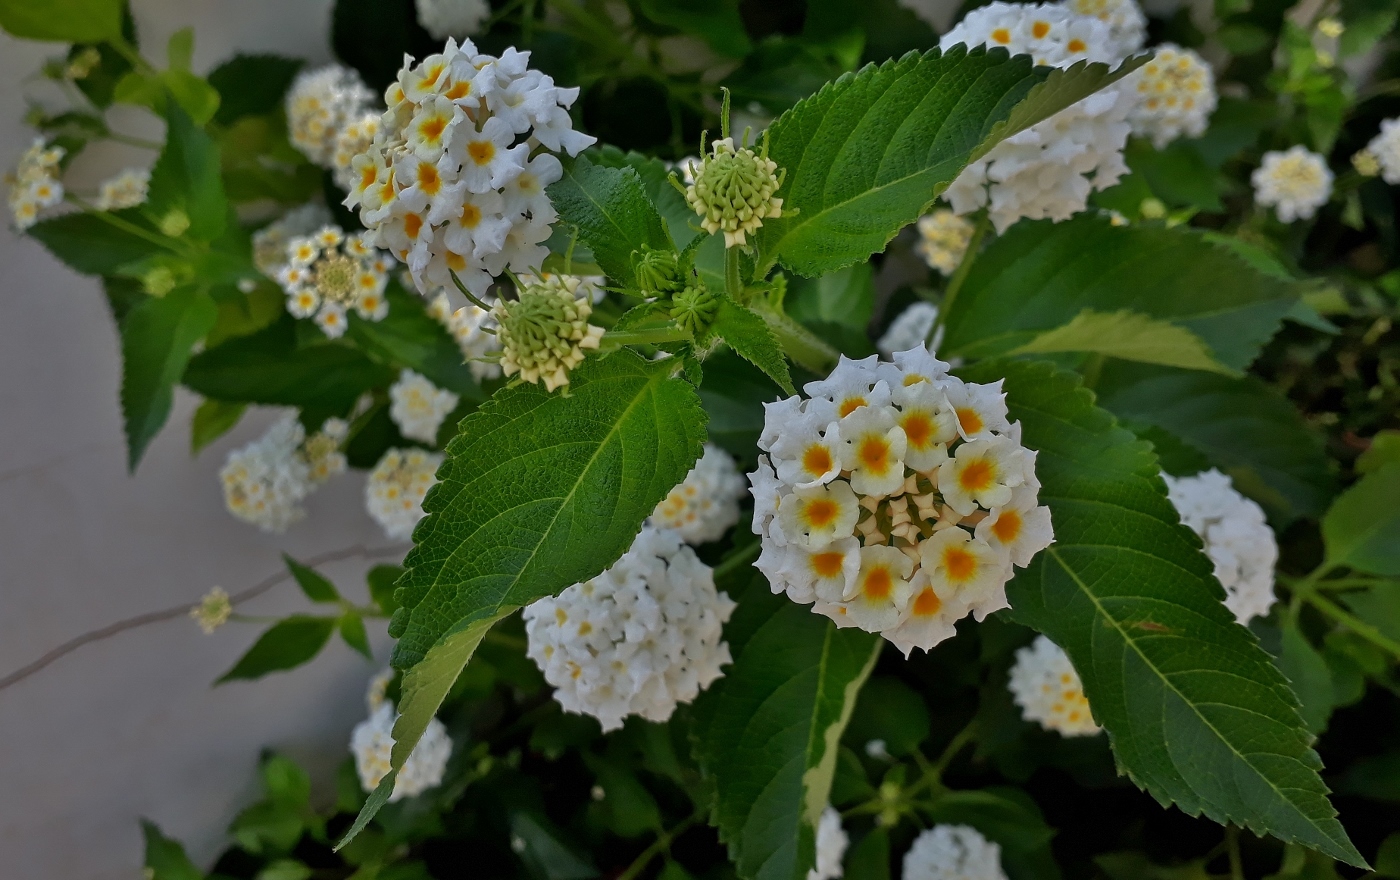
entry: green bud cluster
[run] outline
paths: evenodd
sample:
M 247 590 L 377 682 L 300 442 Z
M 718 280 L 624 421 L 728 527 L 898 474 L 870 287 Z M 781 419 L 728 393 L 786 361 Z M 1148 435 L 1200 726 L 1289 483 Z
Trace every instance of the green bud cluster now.
M 632 253 L 632 262 L 638 288 L 643 295 L 663 297 L 677 293 L 685 287 L 682 277 L 677 256 L 674 252 L 667 250 L 655 250 L 644 244 L 641 249 Z
M 702 284 L 697 282 L 673 296 L 670 317 L 681 327 L 698 339 L 707 331 L 714 321 L 719 305 L 719 299 Z
M 775 162 L 768 158 L 766 140 L 760 153 L 746 146 L 736 148 L 732 137 L 712 142 L 712 152 L 702 160 L 695 172 L 695 182 L 685 189 L 686 201 L 701 218 L 701 226 L 712 234 L 724 232 L 726 247 L 745 246 L 747 236 L 762 226 L 763 219 L 781 217 L 783 199 L 775 197 L 784 176 Z
M 597 349 L 604 329 L 587 323 L 593 307 L 587 297 L 576 295 L 581 280 L 572 276 L 557 275 L 522 288 L 516 301 L 499 300 L 491 313 L 499 326 L 498 334 L 502 347 L 501 367 L 506 377 L 518 373 L 523 380 L 533 383 L 542 383 L 549 392 L 569 384 L 569 372 L 584 359 L 584 349 Z

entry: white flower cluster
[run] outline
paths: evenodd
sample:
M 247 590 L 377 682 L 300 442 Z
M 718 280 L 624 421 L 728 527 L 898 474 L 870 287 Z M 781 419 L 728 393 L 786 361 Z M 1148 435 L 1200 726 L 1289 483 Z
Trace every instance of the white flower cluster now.
M 301 73 L 293 83 L 285 99 L 285 107 L 289 140 L 316 165 L 331 168 L 338 137 L 348 124 L 370 108 L 374 97 L 355 71 L 339 65 L 332 65 Z
M 428 312 L 446 328 L 455 340 L 473 376 L 478 382 L 500 377 L 502 373 L 499 358 L 501 346 L 490 311 L 485 311 L 471 303 L 453 311 L 447 294 L 443 291 L 430 301 Z M 486 305 L 493 305 L 493 300 L 487 300 Z
M 308 439 L 295 413 L 289 413 L 275 422 L 261 438 L 230 453 L 220 473 L 227 508 L 236 517 L 269 532 L 281 532 L 304 516 L 304 511 L 299 505 L 319 484 L 345 469 L 345 459 L 339 448 L 348 431 L 348 426 L 340 419 L 329 419 L 318 433 Z
M 372 146 L 379 129 L 382 113 L 366 109 L 358 116 L 348 121 L 336 134 L 330 161 L 330 166 L 337 186 L 347 192 L 354 186 L 355 176 L 353 165 L 355 156 L 368 151 Z
M 943 194 L 957 214 L 967 214 L 986 206 L 999 233 L 1021 218 L 1063 220 L 1085 209 L 1090 192 L 1111 187 L 1128 171 L 1122 155 L 1131 128 L 1126 119 L 1134 104 L 1133 93 L 1119 85 L 1106 88 L 998 144 L 985 156 L 968 165 Z M 1004 47 L 1014 54 L 1030 54 L 1036 64 L 1063 68 L 1084 60 L 1118 64 L 1126 54 L 1107 23 L 1092 16 L 1076 15 L 1058 4 L 1013 4 L 997 1 L 972 11 L 939 41 L 944 51 L 954 45 Z
M 940 824 L 921 833 L 905 856 L 903 864 L 902 880 L 1008 880 L 1000 864 L 1000 847 L 969 826 Z
M 1277 541 L 1261 507 L 1235 490 L 1229 477 L 1212 468 L 1195 476 L 1176 478 L 1163 474 L 1169 498 L 1180 514 L 1182 521 L 1203 539 L 1205 552 L 1214 564 L 1214 574 L 1227 592 L 1225 603 L 1241 624 L 1247 624 L 1253 617 L 1266 615 L 1275 601 L 1274 570 L 1278 557 Z
M 64 199 L 64 189 L 59 177 L 61 171 L 60 164 L 66 152 L 61 146 L 48 147 L 40 137 L 22 155 L 13 174 L 6 174 L 5 181 L 9 184 L 8 205 L 15 226 L 22 231 L 30 228 L 37 222 L 40 210 L 58 205 Z
M 403 437 L 436 446 L 437 435 L 443 421 L 458 405 L 459 397 L 455 393 L 437 387 L 425 377 L 409 369 L 403 369 L 397 381 L 391 385 L 389 392 L 391 401 L 390 416 Z
M 596 717 L 605 731 L 621 727 L 625 717 L 634 714 L 659 723 L 668 720 L 679 703 L 688 703 L 722 674 L 720 667 L 731 662 L 728 644 L 722 640 L 722 624 L 728 620 L 736 604 L 724 593 L 715 591 L 712 572 L 674 532 L 644 526 L 629 550 L 610 569 L 589 581 L 566 588 L 559 596 L 539 600 L 524 610 L 529 655 L 540 667 L 564 710 Z
M 388 314 L 388 302 L 384 294 L 388 278 L 388 264 L 359 234 L 346 235 L 338 226 L 328 225 L 309 235 L 291 239 L 286 248 L 286 264 L 277 272 L 276 279 L 287 295 L 286 308 L 296 318 L 312 317 L 328 338 L 339 338 L 348 329 L 348 310 L 352 307 L 361 318 L 372 321 L 382 320 Z
M 886 357 L 892 357 L 895 351 L 904 351 L 928 344 L 930 335 L 938 315 L 938 307 L 925 301 L 919 301 L 909 306 L 894 319 L 876 344 L 877 350 Z M 934 340 L 933 345 L 936 350 L 938 340 Z
M 755 564 L 769 579 L 771 587 L 829 617 L 838 624 L 880 633 L 907 654 L 915 647 L 927 649 L 955 634 L 954 623 L 971 613 L 979 620 L 1006 606 L 1005 587 L 1015 566 L 1024 566 L 1053 540 L 1049 510 L 1038 505 L 1035 453 L 1020 445 L 1020 423 L 1010 424 L 1001 384 L 974 385 L 947 374 L 948 366 L 920 347 L 893 355 L 894 363 L 877 363 L 875 355 L 857 362 L 843 357 L 829 378 L 805 385 L 809 399 L 796 396 L 767 405 L 758 468 L 750 477 L 755 503 L 753 528 L 762 538 L 762 552 Z
M 1042 634 L 1030 646 L 1019 649 L 1009 677 L 1008 686 L 1017 705 L 1021 707 L 1023 719 L 1065 736 L 1082 736 L 1096 734 L 1101 730 L 1095 723 L 1079 677 L 1066 653 Z
M 739 500 L 746 492 L 746 483 L 733 458 L 718 446 L 706 443 L 702 456 L 685 478 L 657 506 L 650 519 L 658 527 L 673 529 L 686 542 L 696 545 L 717 540 L 739 520 Z
M 815 847 L 816 851 L 815 866 L 808 871 L 806 880 L 839 880 L 843 875 L 843 859 L 849 843 L 848 835 L 843 829 L 839 812 L 829 805 L 824 810 L 819 821 L 816 836 Z
M 366 509 L 391 540 L 409 540 L 416 525 L 423 516 L 422 502 L 428 491 L 436 482 L 436 472 L 445 457 L 440 453 L 429 452 L 419 449 L 400 449 L 392 448 L 386 451 L 369 475 L 366 486 Z
M 392 729 L 397 717 L 394 703 L 384 696 L 393 675 L 391 670 L 372 677 L 365 698 L 371 715 L 353 729 L 350 746 L 362 790 L 372 792 L 390 771 L 393 743 Z M 393 791 L 388 800 L 394 802 L 418 795 L 440 784 L 452 753 L 453 745 L 442 722 L 433 717 L 396 777 Z
M 1180 137 L 1198 137 L 1204 134 L 1211 114 L 1216 109 L 1217 101 L 1213 72 L 1204 59 L 1194 51 L 1170 44 L 1156 47 L 1153 59 L 1128 79 L 1138 98 L 1128 119 L 1134 134 L 1150 138 L 1158 150 Z
M 1147 18 L 1134 0 L 1064 0 L 1063 6 L 1073 14 L 1095 17 L 1108 25 L 1111 38 L 1114 42 L 1114 53 L 1123 59 L 1141 49 L 1146 43 Z
M 282 268 L 287 265 L 287 247 L 292 239 L 308 235 L 332 223 L 333 219 L 329 209 L 318 203 L 308 203 L 290 210 L 252 235 L 253 261 L 260 273 L 274 280 Z
M 973 224 L 948 208 L 939 208 L 919 219 L 916 226 L 921 240 L 914 246 L 916 251 L 930 267 L 945 276 L 951 276 L 962 261 L 973 235 Z
M 1391 184 L 1400 184 L 1400 118 L 1382 120 L 1379 132 L 1368 144 L 1366 150 L 1374 159 L 1385 182 Z
M 483 296 L 494 278 L 508 268 L 518 273 L 538 269 L 548 251 L 543 245 L 557 215 L 544 189 L 562 176 L 562 166 L 553 153 L 577 154 L 596 140 L 573 130 L 568 110 L 579 90 L 557 88 L 551 78 L 528 67 L 529 53 L 509 49 L 500 57 L 478 53 L 473 43 L 448 40 L 443 52 L 414 65 L 410 58 L 386 94 L 387 108 L 371 148 L 353 160 L 354 181 L 344 204 L 360 210 L 360 218 L 377 243 L 407 264 L 421 292 L 450 287 L 453 273 L 477 296 Z
M 100 185 L 98 195 L 93 204 L 98 210 L 113 211 L 136 206 L 146 202 L 150 177 L 149 169 L 134 169 L 125 170 Z
M 1254 170 L 1251 176 L 1256 204 L 1273 207 L 1280 221 L 1290 223 L 1299 219 L 1311 219 L 1319 207 L 1325 205 L 1332 193 L 1333 175 L 1324 157 L 1308 150 L 1303 145 L 1295 145 L 1286 151 L 1270 151 L 1265 153 L 1260 167 Z
M 487 0 L 415 0 L 418 23 L 433 37 L 440 40 L 451 37 L 462 38 L 475 34 L 492 12 Z

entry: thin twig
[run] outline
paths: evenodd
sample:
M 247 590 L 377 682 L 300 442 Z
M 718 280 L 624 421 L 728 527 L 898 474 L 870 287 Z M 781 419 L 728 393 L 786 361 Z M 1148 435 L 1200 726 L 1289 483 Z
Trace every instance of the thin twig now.
M 0 692 L 29 677 L 82 646 L 100 641 L 124 632 L 147 625 L 187 616 L 195 603 L 186 603 L 173 607 L 128 618 L 80 635 L 56 647 L 29 664 L 0 679 Z M 403 552 L 403 546 L 391 546 L 372 548 L 357 545 L 310 558 L 302 562 L 310 568 L 354 557 L 375 558 L 398 555 Z M 259 596 L 293 577 L 284 566 L 277 573 L 230 597 L 230 603 L 235 606 Z

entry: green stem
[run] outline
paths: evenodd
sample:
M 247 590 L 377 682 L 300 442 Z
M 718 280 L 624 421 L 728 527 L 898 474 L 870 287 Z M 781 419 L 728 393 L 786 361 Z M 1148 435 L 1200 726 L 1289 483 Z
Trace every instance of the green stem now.
M 757 557 L 762 547 L 761 541 L 755 541 L 738 550 L 715 566 L 712 573 L 715 580 L 719 580 L 736 570 L 748 564 L 753 559 Z
M 642 344 L 654 345 L 692 340 L 691 334 L 675 324 L 667 324 L 658 327 L 623 330 L 611 330 L 604 334 L 600 342 L 600 347 L 615 348 L 625 345 Z
M 489 306 L 469 291 L 454 271 L 449 270 L 449 273 L 456 287 L 475 305 L 479 308 L 488 313 L 492 310 Z
M 738 247 L 730 247 L 725 250 L 724 270 L 725 274 L 725 292 L 734 302 L 742 304 L 743 285 L 741 280 L 740 261 L 740 251 Z
M 837 362 L 840 352 L 787 315 L 762 306 L 761 301 L 750 305 L 766 322 L 786 354 L 795 363 L 816 374 L 826 375 Z
M 930 331 L 929 342 L 936 338 L 940 329 L 944 327 L 954 302 L 979 253 L 982 242 L 991 224 L 985 209 L 978 214 L 973 232 L 963 259 L 950 279 L 944 293 L 934 325 Z
M 81 198 L 70 193 L 65 195 L 65 199 L 106 223 L 158 246 L 184 256 L 189 256 L 189 248 L 181 246 L 180 242 L 147 230 L 109 212 L 101 210 Z
M 616 880 L 635 880 L 657 855 L 668 850 L 674 839 L 698 822 L 701 817 L 701 811 L 697 811 L 668 831 L 662 833 L 655 842 L 640 854 L 627 869 L 617 876 Z
M 1093 353 L 1085 361 L 1081 373 L 1083 380 L 1083 384 L 1086 388 L 1094 389 L 1100 377 L 1105 361 L 1105 356 L 1101 353 Z
M 1238 837 L 1238 829 L 1233 825 L 1227 825 L 1225 830 L 1226 840 L 1226 847 L 1229 860 L 1231 876 L 1232 880 L 1244 880 L 1244 875 Z
M 119 35 L 108 39 L 107 43 L 131 64 L 133 68 L 147 75 L 155 74 L 155 70 L 123 36 Z
M 1347 611 L 1331 599 L 1318 592 L 1315 587 L 1305 581 L 1300 583 L 1294 590 L 1325 615 L 1348 628 L 1363 638 L 1400 659 L 1400 643 L 1391 639 L 1374 627 Z
M 953 759 L 962 749 L 972 742 L 975 731 L 975 717 L 950 741 L 931 770 L 936 781 L 941 782 L 941 777 Z

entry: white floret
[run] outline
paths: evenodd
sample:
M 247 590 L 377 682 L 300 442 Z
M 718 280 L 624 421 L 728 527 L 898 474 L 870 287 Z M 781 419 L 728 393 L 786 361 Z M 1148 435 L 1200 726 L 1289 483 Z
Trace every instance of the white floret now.
M 555 698 L 566 711 L 597 717 L 604 731 L 620 728 L 625 717 L 634 714 L 659 723 L 668 720 L 678 704 L 691 701 L 722 674 L 721 667 L 732 661 L 721 629 L 736 605 L 725 593 L 715 591 L 712 572 L 674 532 L 645 526 L 627 553 L 600 576 L 529 605 L 524 611 L 529 655 L 556 689 Z
M 1145 45 L 1147 18 L 1135 0 L 1064 0 L 1063 5 L 1073 14 L 1091 16 L 1099 19 L 1109 26 L 1115 53 L 1125 57 L 1139 51 Z
M 382 700 L 369 717 L 354 727 L 350 744 L 361 786 L 365 792 L 372 792 L 389 772 L 391 755 L 394 742 L 392 731 L 397 716 L 393 701 Z M 396 802 L 408 797 L 414 797 L 440 784 L 452 752 L 452 742 L 443 724 L 435 718 L 430 720 L 422 736 L 398 773 L 388 802 Z
M 696 545 L 718 540 L 739 520 L 739 501 L 746 489 L 745 482 L 732 457 L 717 445 L 707 444 L 701 457 L 683 481 L 672 490 L 653 512 L 651 519 L 657 527 L 673 529 L 688 543 Z
M 1271 151 L 1264 154 L 1261 165 L 1251 175 L 1256 204 L 1273 207 L 1280 221 L 1287 223 L 1300 219 L 1310 219 L 1331 197 L 1334 177 L 1323 156 L 1308 150 L 1303 145 L 1296 145 L 1285 151 Z
M 294 146 L 316 164 L 328 168 L 332 166 L 337 138 L 345 127 L 370 107 L 374 95 L 352 69 L 337 64 L 299 74 L 289 90 L 285 102 L 288 136 Z
M 126 169 L 100 185 L 98 196 L 93 203 L 99 210 L 112 211 L 138 206 L 146 201 L 151 171 L 144 169 Z
M 391 402 L 390 417 L 404 437 L 431 445 L 436 445 L 438 433 L 443 421 L 459 404 L 459 395 L 437 387 L 425 377 L 411 370 L 403 369 L 397 381 L 389 389 Z
M 269 532 L 281 532 L 306 514 L 299 504 L 313 489 L 311 469 L 301 449 L 306 433 L 294 414 L 289 414 L 276 421 L 261 438 L 230 453 L 220 475 L 227 509 L 236 517 Z
M 1400 184 L 1400 118 L 1383 120 L 1380 125 L 1380 132 L 1369 143 L 1366 149 L 1374 156 L 1379 166 L 1383 180 L 1391 185 Z
M 807 872 L 807 880 L 837 880 L 843 876 L 843 866 L 842 861 L 849 843 L 849 838 L 842 826 L 840 813 L 829 805 L 824 809 L 818 824 L 815 845 L 816 851 L 815 866 Z
M 928 344 L 937 345 L 937 339 L 930 344 L 929 337 L 938 316 L 938 307 L 925 301 L 918 301 L 908 307 L 894 319 L 876 344 L 877 350 L 886 357 L 891 357 L 895 351 L 903 351 Z
M 940 824 L 921 833 L 905 856 L 903 863 L 902 880 L 1008 880 L 1001 866 L 999 845 L 988 840 L 978 831 L 970 826 Z
M 1066 653 L 1042 634 L 1030 646 L 1019 649 L 1009 677 L 1008 686 L 1025 719 L 1064 736 L 1084 736 L 1096 734 L 1101 730 L 1094 721 L 1079 677 Z
M 1150 138 L 1159 150 L 1180 137 L 1198 137 L 1204 133 L 1217 102 L 1213 71 L 1205 60 L 1192 50 L 1168 44 L 1156 47 L 1153 59 L 1126 80 L 1127 86 L 1137 98 L 1129 118 L 1134 134 Z
M 1228 477 L 1214 468 L 1190 477 L 1175 478 L 1163 473 L 1169 497 L 1185 524 L 1200 536 L 1205 544 L 1204 551 L 1214 564 L 1214 572 L 1227 594 L 1225 603 L 1241 624 L 1247 624 L 1253 617 L 1266 615 L 1276 600 L 1274 589 L 1274 570 L 1278 557 L 1277 541 L 1261 507 L 1235 490 Z
M 962 261 L 970 244 L 974 229 L 973 224 L 948 208 L 940 208 L 918 219 L 917 228 L 920 239 L 915 248 L 929 266 L 945 276 L 951 276 Z
M 492 12 L 486 0 L 415 0 L 418 21 L 429 34 L 440 40 L 450 37 L 462 38 L 475 34 Z
M 435 473 L 443 460 L 443 455 L 418 449 L 401 450 L 392 448 L 386 451 L 369 475 L 366 485 L 366 508 L 373 519 L 380 525 L 391 540 L 409 540 L 414 528 L 423 515 L 422 502 L 429 489 L 436 481 Z

